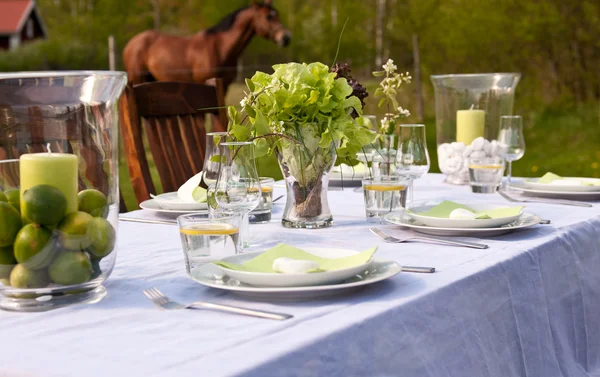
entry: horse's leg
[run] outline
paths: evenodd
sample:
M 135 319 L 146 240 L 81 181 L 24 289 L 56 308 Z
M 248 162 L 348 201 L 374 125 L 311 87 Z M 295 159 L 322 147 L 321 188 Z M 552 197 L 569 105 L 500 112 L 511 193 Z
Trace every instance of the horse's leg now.
M 147 61 L 148 51 L 158 36 L 154 31 L 146 31 L 134 37 L 126 46 L 123 52 L 124 63 L 128 77 L 128 82 L 134 85 L 149 81 L 153 81 L 147 65 Z

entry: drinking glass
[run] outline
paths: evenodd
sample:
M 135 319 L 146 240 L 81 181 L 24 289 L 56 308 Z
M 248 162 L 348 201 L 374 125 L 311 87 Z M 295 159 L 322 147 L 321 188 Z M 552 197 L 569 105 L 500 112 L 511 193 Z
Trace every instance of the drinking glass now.
M 503 157 L 508 162 L 507 177 L 507 183 L 510 188 L 512 173 L 512 162 L 520 159 L 524 156 L 525 150 L 525 142 L 523 132 L 522 116 L 502 116 L 500 120 L 500 128 L 498 138 L 498 149 L 499 155 Z
M 206 134 L 206 144 L 205 157 L 203 167 L 203 180 L 207 187 L 208 186 L 216 182 L 219 172 L 220 164 L 218 156 L 220 156 L 220 143 L 228 141 L 228 132 L 212 132 Z
M 219 215 L 207 218 L 197 214 L 179 216 L 177 219 L 184 255 L 187 273 L 190 274 L 195 268 L 204 264 L 230 256 L 238 253 L 239 228 L 239 217 L 224 215 Z
M 249 212 L 259 204 L 262 194 L 260 183 L 255 163 L 254 152 L 254 144 L 251 142 L 225 142 L 220 144 L 221 155 L 223 159 L 217 180 L 215 184 L 215 198 L 218 205 L 224 209 L 235 213 L 241 215 L 240 226 L 240 235 L 239 239 L 240 249 L 248 248 L 249 244 L 248 229 L 249 224 L 248 217 Z
M 409 190 L 408 203 L 412 203 L 414 198 L 413 189 L 413 181 L 423 176 L 429 171 L 430 165 L 430 160 L 426 142 L 425 124 L 402 124 L 400 128 L 398 147 L 396 158 L 396 174 L 402 176 L 409 178 Z
M 505 162 L 503 158 L 497 157 L 484 157 L 482 158 L 470 158 L 468 161 L 468 165 L 470 184 L 473 193 L 495 193 L 501 184 L 505 168 Z
M 268 223 L 271 219 L 273 203 L 272 201 L 274 180 L 273 178 L 265 177 L 260 177 L 260 184 L 262 193 L 260 202 L 255 209 L 251 211 L 249 215 L 249 219 L 250 223 Z
M 406 206 L 406 200 L 407 188 L 410 180 L 404 177 L 392 176 L 380 176 L 373 178 L 366 178 L 362 180 L 362 184 L 364 193 L 366 216 L 368 220 L 373 219 L 383 223 L 383 216 L 399 208 Z

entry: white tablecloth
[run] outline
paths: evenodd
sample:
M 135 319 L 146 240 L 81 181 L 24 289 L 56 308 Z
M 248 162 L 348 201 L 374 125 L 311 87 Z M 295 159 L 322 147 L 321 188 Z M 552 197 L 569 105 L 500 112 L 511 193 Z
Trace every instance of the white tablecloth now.
M 385 244 L 369 232 L 365 221 L 362 194 L 348 190 L 328 193 L 336 225 L 326 230 L 287 230 L 276 221 L 266 225 L 253 225 L 250 230 L 270 239 L 299 245 L 314 244 L 362 249 L 379 244 L 378 258 L 389 258 L 406 265 L 436 266 L 436 274 L 404 274 L 351 295 L 324 300 L 293 303 L 271 303 L 248 301 L 229 294 L 201 287 L 186 276 L 178 233 L 175 226 L 120 222 L 117 266 L 106 284 L 108 296 L 98 304 L 74 306 L 44 313 L 27 314 L 0 312 L 0 376 L 116 377 L 121 376 L 257 376 L 408 376 L 492 376 L 505 377 L 600 376 L 600 204 L 585 208 L 537 204 L 528 204 L 528 210 L 550 220 L 553 224 L 479 241 L 491 245 L 487 251 L 421 243 Z M 160 311 L 140 293 L 143 288 L 155 286 L 178 301 L 208 300 L 294 314 L 294 319 L 280 322 L 196 310 Z M 503 204 L 501 197 L 471 194 L 468 188 L 443 184 L 440 175 L 429 175 L 417 182 L 416 199 L 446 198 L 479 201 L 491 199 Z M 395 226 L 385 226 L 392 234 L 400 231 Z M 280 215 L 284 202 L 274 209 Z M 138 210 L 128 216 L 143 216 Z

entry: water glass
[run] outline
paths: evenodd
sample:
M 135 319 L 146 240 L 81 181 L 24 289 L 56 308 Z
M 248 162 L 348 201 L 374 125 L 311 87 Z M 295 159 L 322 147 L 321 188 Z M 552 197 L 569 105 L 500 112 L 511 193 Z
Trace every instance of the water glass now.
M 221 155 L 220 148 L 220 143 L 228 141 L 228 132 L 212 132 L 206 134 L 206 141 L 205 156 L 203 166 L 203 182 L 208 186 L 215 183 L 218 177 L 220 166 Z
M 241 215 L 240 249 L 249 247 L 249 222 L 248 218 L 249 212 L 256 208 L 262 198 L 262 193 L 259 179 L 255 163 L 253 142 L 226 142 L 220 144 L 222 161 L 214 191 L 214 197 L 217 205 L 225 210 Z
M 405 176 L 409 178 L 409 195 L 408 202 L 411 203 L 414 197 L 413 190 L 413 181 L 420 178 L 428 172 L 430 168 L 430 159 L 427 147 L 426 139 L 425 124 L 401 124 L 396 159 L 396 175 Z
M 260 177 L 260 186 L 262 194 L 261 198 L 258 205 L 255 209 L 251 211 L 249 215 L 249 219 L 250 223 L 267 223 L 271 220 L 271 216 L 273 204 L 273 189 L 274 179 L 267 177 Z
M 523 125 L 521 116 L 502 116 L 500 122 L 500 128 L 498 138 L 498 151 L 500 156 L 504 157 L 508 163 L 507 178 L 508 187 L 511 185 L 512 169 L 512 162 L 520 159 L 524 156 L 525 150 L 525 142 L 523 132 Z
M 473 193 L 495 193 L 502 182 L 502 178 L 504 174 L 505 166 L 505 160 L 499 157 L 486 157 L 482 158 L 472 158 L 468 160 L 468 165 L 470 184 Z
M 364 193 L 366 216 L 368 220 L 374 220 L 378 222 L 383 222 L 383 216 L 400 208 L 406 208 L 407 189 L 409 184 L 409 179 L 397 176 L 381 176 L 374 178 L 367 178 L 362 180 L 362 184 Z
M 224 214 L 220 215 L 215 215 L 209 218 L 196 214 L 182 215 L 177 218 L 186 267 L 187 274 L 190 274 L 197 267 L 225 257 L 234 255 L 238 253 L 239 235 L 239 216 L 233 216 Z

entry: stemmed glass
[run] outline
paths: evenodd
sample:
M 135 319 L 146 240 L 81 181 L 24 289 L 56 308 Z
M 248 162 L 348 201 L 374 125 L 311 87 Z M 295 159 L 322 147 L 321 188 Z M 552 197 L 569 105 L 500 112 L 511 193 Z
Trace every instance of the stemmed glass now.
M 396 174 L 402 176 L 409 178 L 409 192 L 408 203 L 412 203 L 414 198 L 413 187 L 413 181 L 425 175 L 430 170 L 430 160 L 426 142 L 425 125 L 421 124 L 402 124 L 400 128 L 398 147 L 396 158 Z
M 507 177 L 507 182 L 509 189 L 511 184 L 512 170 L 512 162 L 520 159 L 524 156 L 525 150 L 525 142 L 523 132 L 522 116 L 501 116 L 500 123 L 500 128 L 498 138 L 498 153 L 508 162 Z
M 216 157 L 220 155 L 220 143 L 228 141 L 228 132 L 212 132 L 206 134 L 206 145 L 204 162 L 203 167 L 203 181 L 208 186 L 216 182 L 219 172 L 220 162 L 220 158 Z
M 249 247 L 248 229 L 249 225 L 248 214 L 252 210 L 259 204 L 262 194 L 260 182 L 255 163 L 254 152 L 254 144 L 251 142 L 224 142 L 220 144 L 220 153 L 222 160 L 217 180 L 215 184 L 215 196 L 217 204 L 224 209 L 241 215 L 240 224 L 240 235 L 239 240 L 240 250 Z

